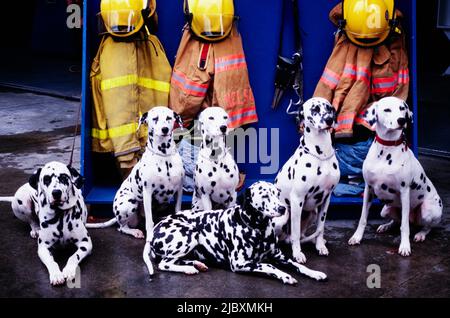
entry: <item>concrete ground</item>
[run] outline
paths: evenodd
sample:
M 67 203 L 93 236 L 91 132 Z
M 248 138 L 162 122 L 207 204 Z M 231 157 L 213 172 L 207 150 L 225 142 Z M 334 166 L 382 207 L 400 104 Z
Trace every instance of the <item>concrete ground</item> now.
M 450 297 L 450 224 L 448 215 L 450 200 L 450 161 L 429 157 L 420 157 L 428 175 L 438 189 L 445 205 L 443 222 L 439 228 L 435 229 L 425 243 L 412 243 L 412 256 L 405 258 L 396 253 L 399 243 L 399 230 L 378 236 L 375 231 L 381 220 L 371 220 L 361 246 L 350 247 L 346 244 L 356 226 L 356 220 L 329 220 L 326 225 L 326 237 L 331 256 L 319 257 L 311 245 L 304 246 L 309 267 L 328 273 L 329 281 L 319 283 L 294 274 L 300 283 L 296 286 L 286 286 L 274 280 L 256 276 L 235 274 L 224 270 L 211 268 L 208 272 L 193 276 L 157 271 L 153 281 L 149 282 L 142 258 L 144 242 L 118 233 L 114 228 L 90 231 L 94 245 L 93 254 L 81 264 L 80 288 L 56 287 L 49 286 L 47 272 L 37 255 L 37 242 L 29 237 L 29 226 L 14 218 L 9 203 L 0 203 L 0 297 L 198 297 L 269 298 L 294 297 Z M 0 91 L 0 196 L 12 195 L 19 186 L 25 183 L 34 169 L 47 161 L 58 160 L 67 162 L 71 145 L 71 137 L 76 119 L 77 103 L 44 96 L 6 91 Z M 367 267 L 371 264 L 379 265 L 381 273 L 380 288 L 367 288 Z M 58 257 L 61 265 L 68 256 L 60 253 Z M 340 211 L 333 208 L 332 215 L 339 215 Z

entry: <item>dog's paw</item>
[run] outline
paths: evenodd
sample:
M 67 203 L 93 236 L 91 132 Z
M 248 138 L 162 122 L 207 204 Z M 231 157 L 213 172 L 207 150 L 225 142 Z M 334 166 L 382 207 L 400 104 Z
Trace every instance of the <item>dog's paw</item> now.
M 71 281 L 71 280 L 75 279 L 76 275 L 76 270 L 77 268 L 78 267 L 67 264 L 64 268 L 62 272 L 64 278 Z
M 49 274 L 50 283 L 52 286 L 56 286 L 64 284 L 65 280 L 63 273 L 58 269 L 58 270 L 51 271 Z
M 206 272 L 208 269 L 208 267 L 203 263 L 199 261 L 195 261 L 194 264 L 195 268 L 199 270 L 199 271 Z
M 318 250 L 319 255 L 324 256 L 328 256 L 329 254 L 329 252 L 326 246 L 324 245 L 326 244 L 324 244 L 316 246 L 317 252 Z
M 301 264 L 307 263 L 306 262 L 306 257 L 303 252 L 300 251 L 300 252 L 295 253 L 294 257 L 293 257 L 295 261 Z
M 411 248 L 409 242 L 407 243 L 401 243 L 399 248 L 398 253 L 402 256 L 410 256 L 411 252 Z
M 311 278 L 312 278 L 318 281 L 323 281 L 327 279 L 327 275 L 325 273 L 318 271 L 311 271 Z
M 414 237 L 414 241 L 417 242 L 421 242 L 425 241 L 426 237 L 426 234 L 422 232 L 418 232 Z
M 355 233 L 349 240 L 348 243 L 350 245 L 356 245 L 360 244 L 362 237 L 362 236 Z
M 383 233 L 384 233 L 391 229 L 392 225 L 389 223 L 385 224 L 383 224 L 378 227 L 376 231 L 376 232 L 380 234 Z
M 284 284 L 293 285 L 297 284 L 298 283 L 296 279 L 289 275 L 287 275 L 282 277 L 281 278 L 281 279 Z
M 190 275 L 195 275 L 199 273 L 199 271 L 194 267 L 189 266 L 189 268 L 185 269 L 184 272 L 185 274 Z
M 39 231 L 37 230 L 31 230 L 30 233 L 30 237 L 33 239 L 37 239 L 39 235 Z

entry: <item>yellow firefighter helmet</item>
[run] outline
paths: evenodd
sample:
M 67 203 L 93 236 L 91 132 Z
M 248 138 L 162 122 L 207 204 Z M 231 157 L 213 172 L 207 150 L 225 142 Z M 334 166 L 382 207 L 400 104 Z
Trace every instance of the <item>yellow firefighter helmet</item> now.
M 234 5 L 233 0 L 184 0 L 184 10 L 186 15 L 192 32 L 198 37 L 207 41 L 218 41 L 223 39 L 229 35 L 232 29 L 234 17 Z
M 394 0 L 343 0 L 343 14 L 344 24 L 343 29 L 350 41 L 357 45 L 364 47 L 370 47 L 375 46 L 383 42 L 388 36 L 393 28 L 394 30 L 396 26 L 396 20 Z
M 156 7 L 156 0 L 101 0 L 100 8 L 100 12 L 106 31 L 112 35 L 119 37 L 127 37 L 139 31 L 144 26 L 144 18 L 142 15 L 142 10 L 148 9 L 149 14 L 148 18 L 154 15 Z

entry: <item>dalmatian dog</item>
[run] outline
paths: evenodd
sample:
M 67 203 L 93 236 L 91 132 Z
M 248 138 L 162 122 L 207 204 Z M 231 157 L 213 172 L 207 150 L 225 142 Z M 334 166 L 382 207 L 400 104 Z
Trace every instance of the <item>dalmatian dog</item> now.
M 31 228 L 30 237 L 37 240 L 40 228 L 38 216 L 38 210 L 37 191 L 28 183 L 24 183 L 16 192 L 13 197 L 0 197 L 0 202 L 10 202 L 11 206 L 14 216 L 20 220 L 29 224 Z
M 291 275 L 282 271 L 274 266 L 270 262 L 288 267 L 300 273 L 317 280 L 326 280 L 326 274 L 312 270 L 286 257 L 278 247 L 277 240 L 272 222 L 273 218 L 285 213 L 286 209 L 279 202 L 279 190 L 272 184 L 263 181 L 259 181 L 246 190 L 242 207 L 238 205 L 222 210 L 216 210 L 197 212 L 192 210 L 179 212 L 164 219 L 155 226 L 152 244 L 152 254 L 157 262 L 160 270 L 165 271 L 179 272 L 191 275 L 209 269 L 204 262 L 240 273 L 258 273 L 273 277 L 287 284 L 296 284 L 297 282 Z
M 237 165 L 232 155 L 226 147 L 226 138 L 228 131 L 227 123 L 228 121 L 228 116 L 225 110 L 220 107 L 209 107 L 201 112 L 198 121 L 199 130 L 201 131 L 202 139 L 194 174 L 194 180 L 195 184 L 192 202 L 192 210 L 196 211 L 209 210 L 229 207 L 236 203 L 236 190 L 239 180 L 239 174 Z
M 292 246 L 293 258 L 300 263 L 306 262 L 306 258 L 301 249 L 301 242 L 315 241 L 315 246 L 320 255 L 328 255 L 328 251 L 324 237 L 324 226 L 331 195 L 340 178 L 340 172 L 332 143 L 330 131 L 335 122 L 335 109 L 325 98 L 312 98 L 305 102 L 300 113 L 300 120 L 304 122 L 304 134 L 300 140 L 300 144 L 291 158 L 287 161 L 278 174 L 275 180 L 275 184 L 281 191 L 281 199 L 288 209 L 287 213 L 275 219 L 277 233 L 282 239 L 289 240 Z M 316 219 L 316 231 L 311 235 L 306 237 L 306 232 L 314 223 Z M 285 236 L 289 228 L 289 218 L 290 220 L 290 237 Z
M 30 234 L 32 238 L 38 238 L 38 255 L 48 270 L 51 285 L 60 285 L 75 278 L 77 268 L 80 262 L 92 252 L 92 242 L 85 226 L 87 218 L 87 209 L 80 189 L 83 184 L 83 179 L 75 169 L 58 162 L 49 162 L 44 167 L 37 170 L 30 178 L 29 183 L 25 184 L 19 188 L 11 200 L 13 213 L 21 220 L 30 224 L 31 228 Z M 77 248 L 74 254 L 70 256 L 65 267 L 61 270 L 53 258 L 51 248 L 68 245 L 73 243 Z
M 150 246 L 154 226 L 152 208 L 152 204 L 166 204 L 176 195 L 176 202 L 175 211 L 181 211 L 184 171 L 182 160 L 177 150 L 173 137 L 173 132 L 176 122 L 182 128 L 181 117 L 167 107 L 159 106 L 142 115 L 139 125 L 148 124 L 148 139 L 145 151 L 141 159 L 132 170 L 129 176 L 121 185 L 114 198 L 113 207 L 115 218 L 104 223 L 87 225 L 91 228 L 99 228 L 109 226 L 117 222 L 119 226 L 119 231 L 137 238 L 145 238 L 141 229 L 133 228 L 137 223 L 139 204 L 143 204 L 145 215 L 145 225 L 147 236 L 143 257 L 150 274 L 153 275 L 153 269 L 149 258 Z
M 389 222 L 379 227 L 377 233 L 385 232 L 397 224 L 400 224 L 401 234 L 401 239 L 398 253 L 403 256 L 409 256 L 411 252 L 409 223 L 420 226 L 421 230 L 415 234 L 414 241 L 419 242 L 424 241 L 431 228 L 437 225 L 441 219 L 443 206 L 442 201 L 433 185 L 426 175 L 421 165 L 407 145 L 404 136 L 404 130 L 412 119 L 412 114 L 407 104 L 401 99 L 394 97 L 386 97 L 373 104 L 363 116 L 376 129 L 376 137 L 363 164 L 363 176 L 366 184 L 364 194 L 362 214 L 356 231 L 349 241 L 350 245 L 359 244 L 363 236 L 372 199 L 376 196 L 385 204 L 381 212 L 381 216 L 390 218 Z

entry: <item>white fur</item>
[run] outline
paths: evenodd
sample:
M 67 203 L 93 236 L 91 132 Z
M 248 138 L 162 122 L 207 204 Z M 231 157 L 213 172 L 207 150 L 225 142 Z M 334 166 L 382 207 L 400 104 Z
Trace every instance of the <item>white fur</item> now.
M 379 227 L 378 232 L 385 232 L 395 224 L 400 222 L 401 240 L 398 252 L 403 256 L 411 255 L 410 234 L 409 222 L 424 227 L 415 237 L 415 241 L 423 241 L 431 228 L 440 222 L 442 213 L 442 202 L 434 186 L 426 176 L 424 170 L 411 150 L 404 144 L 396 146 L 386 146 L 374 141 L 363 164 L 363 174 L 366 185 L 364 193 L 364 202 L 361 217 L 356 231 L 349 241 L 350 245 L 359 244 L 363 236 L 372 199 L 375 194 L 380 200 L 389 201 L 383 208 L 381 215 L 391 219 L 388 223 Z M 384 140 L 395 141 L 401 138 L 405 126 L 399 124 L 398 120 L 408 120 L 412 118 L 412 114 L 404 101 L 394 97 L 386 97 L 375 103 L 365 114 L 366 120 L 374 125 L 378 136 Z

